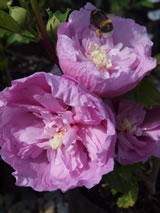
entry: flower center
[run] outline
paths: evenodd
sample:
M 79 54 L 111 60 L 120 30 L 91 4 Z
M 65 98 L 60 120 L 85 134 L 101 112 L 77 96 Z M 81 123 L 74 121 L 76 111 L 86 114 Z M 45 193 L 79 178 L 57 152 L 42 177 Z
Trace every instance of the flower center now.
M 95 44 L 92 45 L 90 55 L 90 60 L 95 64 L 98 69 L 103 68 L 103 67 L 107 68 L 107 69 L 112 67 L 112 64 L 111 59 L 107 58 L 107 55 L 104 48 L 103 47 L 99 47 L 99 45 L 95 43 Z
M 135 132 L 136 130 L 136 126 L 132 126 L 132 125 L 127 118 L 125 118 L 121 121 L 121 125 L 119 126 L 121 126 L 121 130 L 123 131 L 127 131 L 129 133 Z
M 53 149 L 57 149 L 58 148 L 62 145 L 63 137 L 65 133 L 65 132 L 66 131 L 62 130 L 58 132 L 54 135 L 54 138 L 50 140 L 50 145 Z

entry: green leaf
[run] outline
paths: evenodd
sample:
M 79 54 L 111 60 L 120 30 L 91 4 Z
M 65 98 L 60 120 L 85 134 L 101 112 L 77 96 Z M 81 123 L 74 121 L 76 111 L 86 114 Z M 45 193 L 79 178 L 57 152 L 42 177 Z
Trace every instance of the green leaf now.
M 39 3 L 39 7 L 44 7 L 46 3 L 46 0 L 40 0 Z
M 8 38 L 7 40 L 7 44 L 10 45 L 17 43 L 22 43 L 26 44 L 30 43 L 30 39 L 24 37 L 18 34 L 12 33 L 11 34 Z
M 128 192 L 129 189 L 132 188 L 132 184 L 135 182 L 135 178 L 132 174 L 133 171 L 137 169 L 141 169 L 139 165 L 139 164 L 128 165 L 126 166 L 121 166 L 118 164 L 116 164 L 115 167 L 114 171 L 105 176 L 105 177 L 111 188 L 116 190 L 121 193 Z
M 66 21 L 69 13 L 70 11 L 70 10 L 68 7 L 65 13 L 61 13 L 60 11 L 55 11 L 57 12 L 53 13 L 49 10 L 51 9 L 47 9 L 47 12 L 49 16 L 49 19 L 46 26 L 46 30 L 48 35 L 52 41 L 56 41 L 57 37 L 57 30 L 59 26 L 62 22 Z
M 153 8 L 154 6 L 152 2 L 148 0 L 143 0 L 139 1 L 137 4 L 136 2 L 136 6 L 141 6 L 149 8 Z
M 19 3 L 21 7 L 28 9 L 29 3 L 29 1 L 23 0 L 19 0 Z
M 135 203 L 137 199 L 138 193 L 138 185 L 134 185 L 134 187 L 132 187 L 129 191 L 125 193 L 120 197 L 118 199 L 116 205 L 117 203 L 118 207 L 123 208 L 128 208 L 134 206 Z
M 57 30 L 60 24 L 61 23 L 55 15 L 53 15 L 48 21 L 46 26 L 46 30 L 48 35 L 50 38 L 50 39 L 54 39 L 52 40 L 56 39 L 57 35 Z
M 116 162 L 114 171 L 104 176 L 104 180 L 108 183 L 111 189 L 113 195 L 116 195 L 119 191 L 122 195 L 118 198 L 117 203 L 117 204 L 119 207 L 126 208 L 130 207 L 134 205 L 137 199 L 138 193 L 138 184 L 137 180 L 135 175 L 134 177 L 134 171 L 143 169 L 142 164 L 136 164 L 124 166 L 122 166 L 117 163 Z
M 71 10 L 70 8 L 67 8 L 65 12 L 66 13 L 59 12 L 61 11 L 56 11 L 54 15 L 55 15 L 60 22 L 65 22 L 66 21 L 69 14 Z
M 113 195 L 115 195 L 119 192 L 117 190 L 113 189 L 111 189 L 112 196 Z
M 128 93 L 123 96 L 123 98 L 127 98 L 132 100 L 136 102 L 138 104 L 143 104 L 145 107 L 150 108 L 154 105 L 160 105 L 160 93 L 157 89 L 156 87 L 151 80 L 149 76 L 146 76 L 135 89 Z
M 12 4 L 12 0 L 0 0 L 0 8 L 1 10 L 5 10 L 9 8 L 8 7 Z
M 6 30 L 2 29 L 0 29 L 0 38 L 4 38 L 7 34 L 8 32 Z
M 9 7 L 9 15 L 17 22 L 20 27 L 25 28 L 25 25 L 26 27 L 29 23 L 28 24 L 29 20 L 29 14 L 27 10 L 27 9 L 21 7 L 15 6 L 13 7 Z
M 131 1 L 127 0 L 123 1 L 125 0 L 112 0 L 111 3 L 111 9 L 112 13 L 115 13 L 120 12 L 125 9 L 128 9 L 129 7 L 129 2 Z
M 3 29 L 11 31 L 11 32 L 20 33 L 23 31 L 21 29 L 15 20 L 5 12 L 1 10 L 0 11 L 0 28 L 4 28 Z

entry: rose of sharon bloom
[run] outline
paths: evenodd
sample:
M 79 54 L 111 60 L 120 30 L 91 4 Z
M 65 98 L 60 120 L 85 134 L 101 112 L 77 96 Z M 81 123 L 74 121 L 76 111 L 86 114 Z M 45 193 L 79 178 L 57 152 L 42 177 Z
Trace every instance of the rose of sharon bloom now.
M 118 161 L 122 164 L 130 164 L 138 162 L 145 162 L 149 157 L 153 156 L 160 157 L 160 107 L 155 107 L 150 110 L 146 109 L 143 105 L 136 104 L 131 101 L 127 100 L 121 100 L 114 105 L 116 114 L 117 130 L 117 157 Z
M 51 74 L 43 73 L 37 73 L 28 77 L 13 81 L 12 86 L 4 90 L 0 93 L 1 97 L 5 98 L 2 102 L 0 110 L 0 140 L 1 150 L 0 152 L 2 159 L 12 166 L 15 171 L 13 174 L 16 179 L 16 184 L 20 186 L 29 186 L 38 191 L 46 190 L 50 191 L 58 189 L 65 191 L 71 188 L 79 186 L 85 186 L 90 189 L 101 180 L 102 175 L 112 171 L 114 163 L 113 159 L 115 142 L 115 129 L 113 115 L 109 107 L 105 106 L 100 99 L 87 92 L 79 83 L 72 79 L 65 77 L 55 76 Z
M 62 23 L 58 30 L 57 54 L 58 56 L 60 65 L 64 74 L 71 76 L 79 81 L 89 90 L 97 95 L 105 97 L 120 95 L 134 88 L 145 75 L 156 66 L 156 60 L 151 57 L 151 51 L 152 43 L 147 35 L 146 28 L 137 24 L 132 20 L 119 17 L 110 17 L 113 24 L 113 32 L 111 36 L 107 37 L 101 36 L 100 38 L 96 33 L 96 29 L 93 25 L 89 30 L 91 11 L 96 8 L 88 2 L 85 7 L 80 9 L 80 11 L 74 11 L 70 14 L 68 22 Z

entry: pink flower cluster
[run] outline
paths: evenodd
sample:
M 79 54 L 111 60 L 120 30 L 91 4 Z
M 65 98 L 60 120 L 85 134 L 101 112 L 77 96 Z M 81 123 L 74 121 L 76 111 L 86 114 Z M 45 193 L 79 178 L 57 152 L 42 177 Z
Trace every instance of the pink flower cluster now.
M 13 174 L 16 179 L 16 184 L 20 186 L 29 186 L 38 191 L 50 191 L 58 189 L 65 191 L 74 187 L 83 186 L 90 188 L 99 183 L 103 175 L 113 171 L 114 167 L 114 159 L 118 160 L 122 164 L 130 164 L 138 162 L 145 162 L 149 157 L 153 156 L 160 157 L 160 107 L 155 107 L 151 110 L 146 109 L 143 105 L 138 105 L 128 100 L 118 99 L 111 99 L 104 102 L 99 96 L 107 98 L 117 96 L 123 94 L 132 89 L 137 85 L 146 74 L 156 66 L 156 61 L 151 56 L 152 41 L 147 37 L 146 29 L 129 19 L 125 19 L 118 17 L 110 17 L 113 23 L 113 33 L 108 37 L 99 37 L 96 33 L 96 29 L 93 25 L 89 30 L 90 11 L 96 8 L 88 2 L 83 10 L 72 12 L 69 17 L 69 21 L 61 24 L 58 31 L 57 52 L 58 57 L 61 68 L 65 75 L 61 76 L 57 76 L 50 73 L 36 73 L 28 77 L 16 80 L 12 82 L 12 86 L 3 90 L 0 94 L 0 154 L 3 160 L 12 166 L 15 171 Z

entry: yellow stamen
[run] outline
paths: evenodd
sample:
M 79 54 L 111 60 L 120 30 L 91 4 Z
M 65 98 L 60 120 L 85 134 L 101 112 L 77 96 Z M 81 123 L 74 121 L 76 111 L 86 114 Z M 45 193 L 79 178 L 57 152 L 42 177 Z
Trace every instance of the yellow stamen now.
M 59 148 L 62 144 L 64 133 L 64 131 L 63 131 L 56 133 L 54 136 L 54 137 L 50 142 L 51 147 L 54 149 L 55 149 Z
M 99 45 L 95 43 L 96 44 L 92 45 L 91 49 L 90 60 L 95 64 L 98 69 L 103 68 L 103 67 L 107 68 L 107 69 L 112 67 L 112 64 L 111 59 L 107 58 L 107 55 L 103 47 L 99 47 Z
M 135 131 L 136 131 L 136 127 L 131 125 L 131 124 L 128 119 L 124 118 L 122 122 L 121 123 L 121 127 L 123 131 L 127 130 L 130 134 L 131 133 Z

